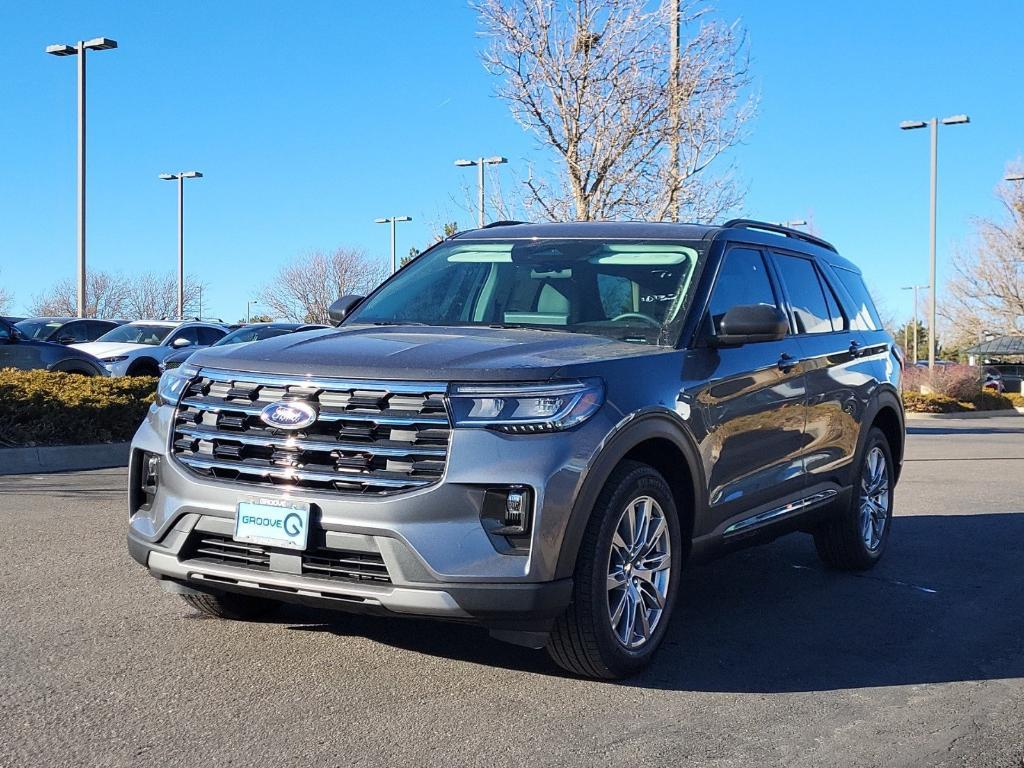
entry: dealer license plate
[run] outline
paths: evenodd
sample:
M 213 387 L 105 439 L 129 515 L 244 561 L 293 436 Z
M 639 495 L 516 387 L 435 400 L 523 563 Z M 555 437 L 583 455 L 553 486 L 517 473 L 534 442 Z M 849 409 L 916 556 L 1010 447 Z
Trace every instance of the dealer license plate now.
M 307 545 L 310 504 L 274 499 L 259 499 L 253 502 L 244 501 L 237 504 L 234 540 L 241 542 L 253 543 L 296 550 L 304 550 Z

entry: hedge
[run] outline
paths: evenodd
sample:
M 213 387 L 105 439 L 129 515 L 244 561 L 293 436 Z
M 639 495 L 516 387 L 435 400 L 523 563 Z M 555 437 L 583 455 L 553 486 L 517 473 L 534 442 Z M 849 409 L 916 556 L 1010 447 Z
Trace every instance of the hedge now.
M 914 391 L 903 391 L 904 408 L 909 412 L 924 413 L 953 413 L 973 411 L 984 411 L 1012 409 L 1015 404 L 1013 398 L 986 391 L 975 394 L 969 401 L 960 401 L 946 395 L 938 394 L 925 394 Z
M 157 379 L 148 377 L 87 377 L 73 374 L 3 369 L 0 373 L 0 446 L 24 446 L 121 442 L 130 440 L 143 419 L 155 392 Z

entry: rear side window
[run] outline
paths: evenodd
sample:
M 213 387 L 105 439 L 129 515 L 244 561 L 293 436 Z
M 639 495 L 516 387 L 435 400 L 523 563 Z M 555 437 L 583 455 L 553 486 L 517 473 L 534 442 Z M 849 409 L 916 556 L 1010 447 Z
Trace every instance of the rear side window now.
M 761 251 L 745 248 L 733 248 L 725 256 L 710 298 L 709 309 L 715 331 L 718 331 L 722 319 L 728 310 L 737 305 L 761 305 L 778 306 Z
M 91 341 L 87 322 L 83 321 L 66 323 L 56 334 L 52 336 L 52 340 L 59 340 L 70 339 L 72 343 L 81 343 Z
M 860 275 L 853 271 L 838 267 L 834 267 L 835 273 L 853 301 L 851 309 L 851 329 L 856 330 L 878 330 L 882 328 L 882 324 L 870 295 Z
M 775 254 L 776 262 L 789 299 L 798 333 L 808 334 L 827 333 L 833 331 L 833 324 L 826 300 L 825 294 L 816 269 L 812 261 L 803 258 L 781 254 Z
M 217 329 L 206 327 L 198 327 L 199 341 L 200 345 L 208 346 L 214 344 L 225 335 L 225 333 Z

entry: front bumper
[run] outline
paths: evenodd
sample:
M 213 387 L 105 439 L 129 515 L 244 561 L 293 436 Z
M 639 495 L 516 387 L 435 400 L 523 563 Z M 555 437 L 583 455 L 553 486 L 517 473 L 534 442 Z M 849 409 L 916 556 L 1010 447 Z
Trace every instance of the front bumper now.
M 608 429 L 600 413 L 573 432 L 513 437 L 480 429 L 453 429 L 447 467 L 441 483 L 389 496 L 369 497 L 208 479 L 194 474 L 169 457 L 166 437 L 174 409 L 153 407 L 133 440 L 131 478 L 135 479 L 141 450 L 162 456 L 159 486 L 150 506 L 132 510 L 128 536 L 129 552 L 159 578 L 197 589 L 258 593 L 272 598 L 358 611 L 383 611 L 478 622 L 491 628 L 543 632 L 569 603 L 572 588 L 571 579 L 554 579 L 564 533 L 583 473 Z M 189 536 L 206 531 L 230 538 L 238 502 L 276 496 L 311 503 L 311 528 L 328 548 L 372 553 L 385 563 L 390 583 L 378 584 L 310 577 L 281 551 L 264 571 L 189 557 Z M 513 553 L 496 545 L 481 523 L 480 513 L 484 491 L 491 486 L 525 484 L 534 490 L 535 507 L 528 551 Z

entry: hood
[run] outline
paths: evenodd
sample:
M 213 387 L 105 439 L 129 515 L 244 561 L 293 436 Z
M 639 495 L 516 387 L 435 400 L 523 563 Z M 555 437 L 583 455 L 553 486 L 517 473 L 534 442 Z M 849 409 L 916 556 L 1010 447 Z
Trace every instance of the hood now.
M 88 342 L 79 344 L 69 345 L 74 348 L 85 352 L 97 358 L 103 358 L 129 354 L 137 351 L 141 349 L 152 349 L 156 347 L 149 345 L 133 343 L 115 342 Z
M 452 381 L 541 381 L 556 375 L 587 375 L 587 368 L 602 361 L 655 354 L 669 350 L 576 333 L 522 329 L 458 328 L 406 326 L 356 326 L 286 335 L 246 344 L 200 349 L 188 362 L 196 366 L 260 373 L 395 380 Z

